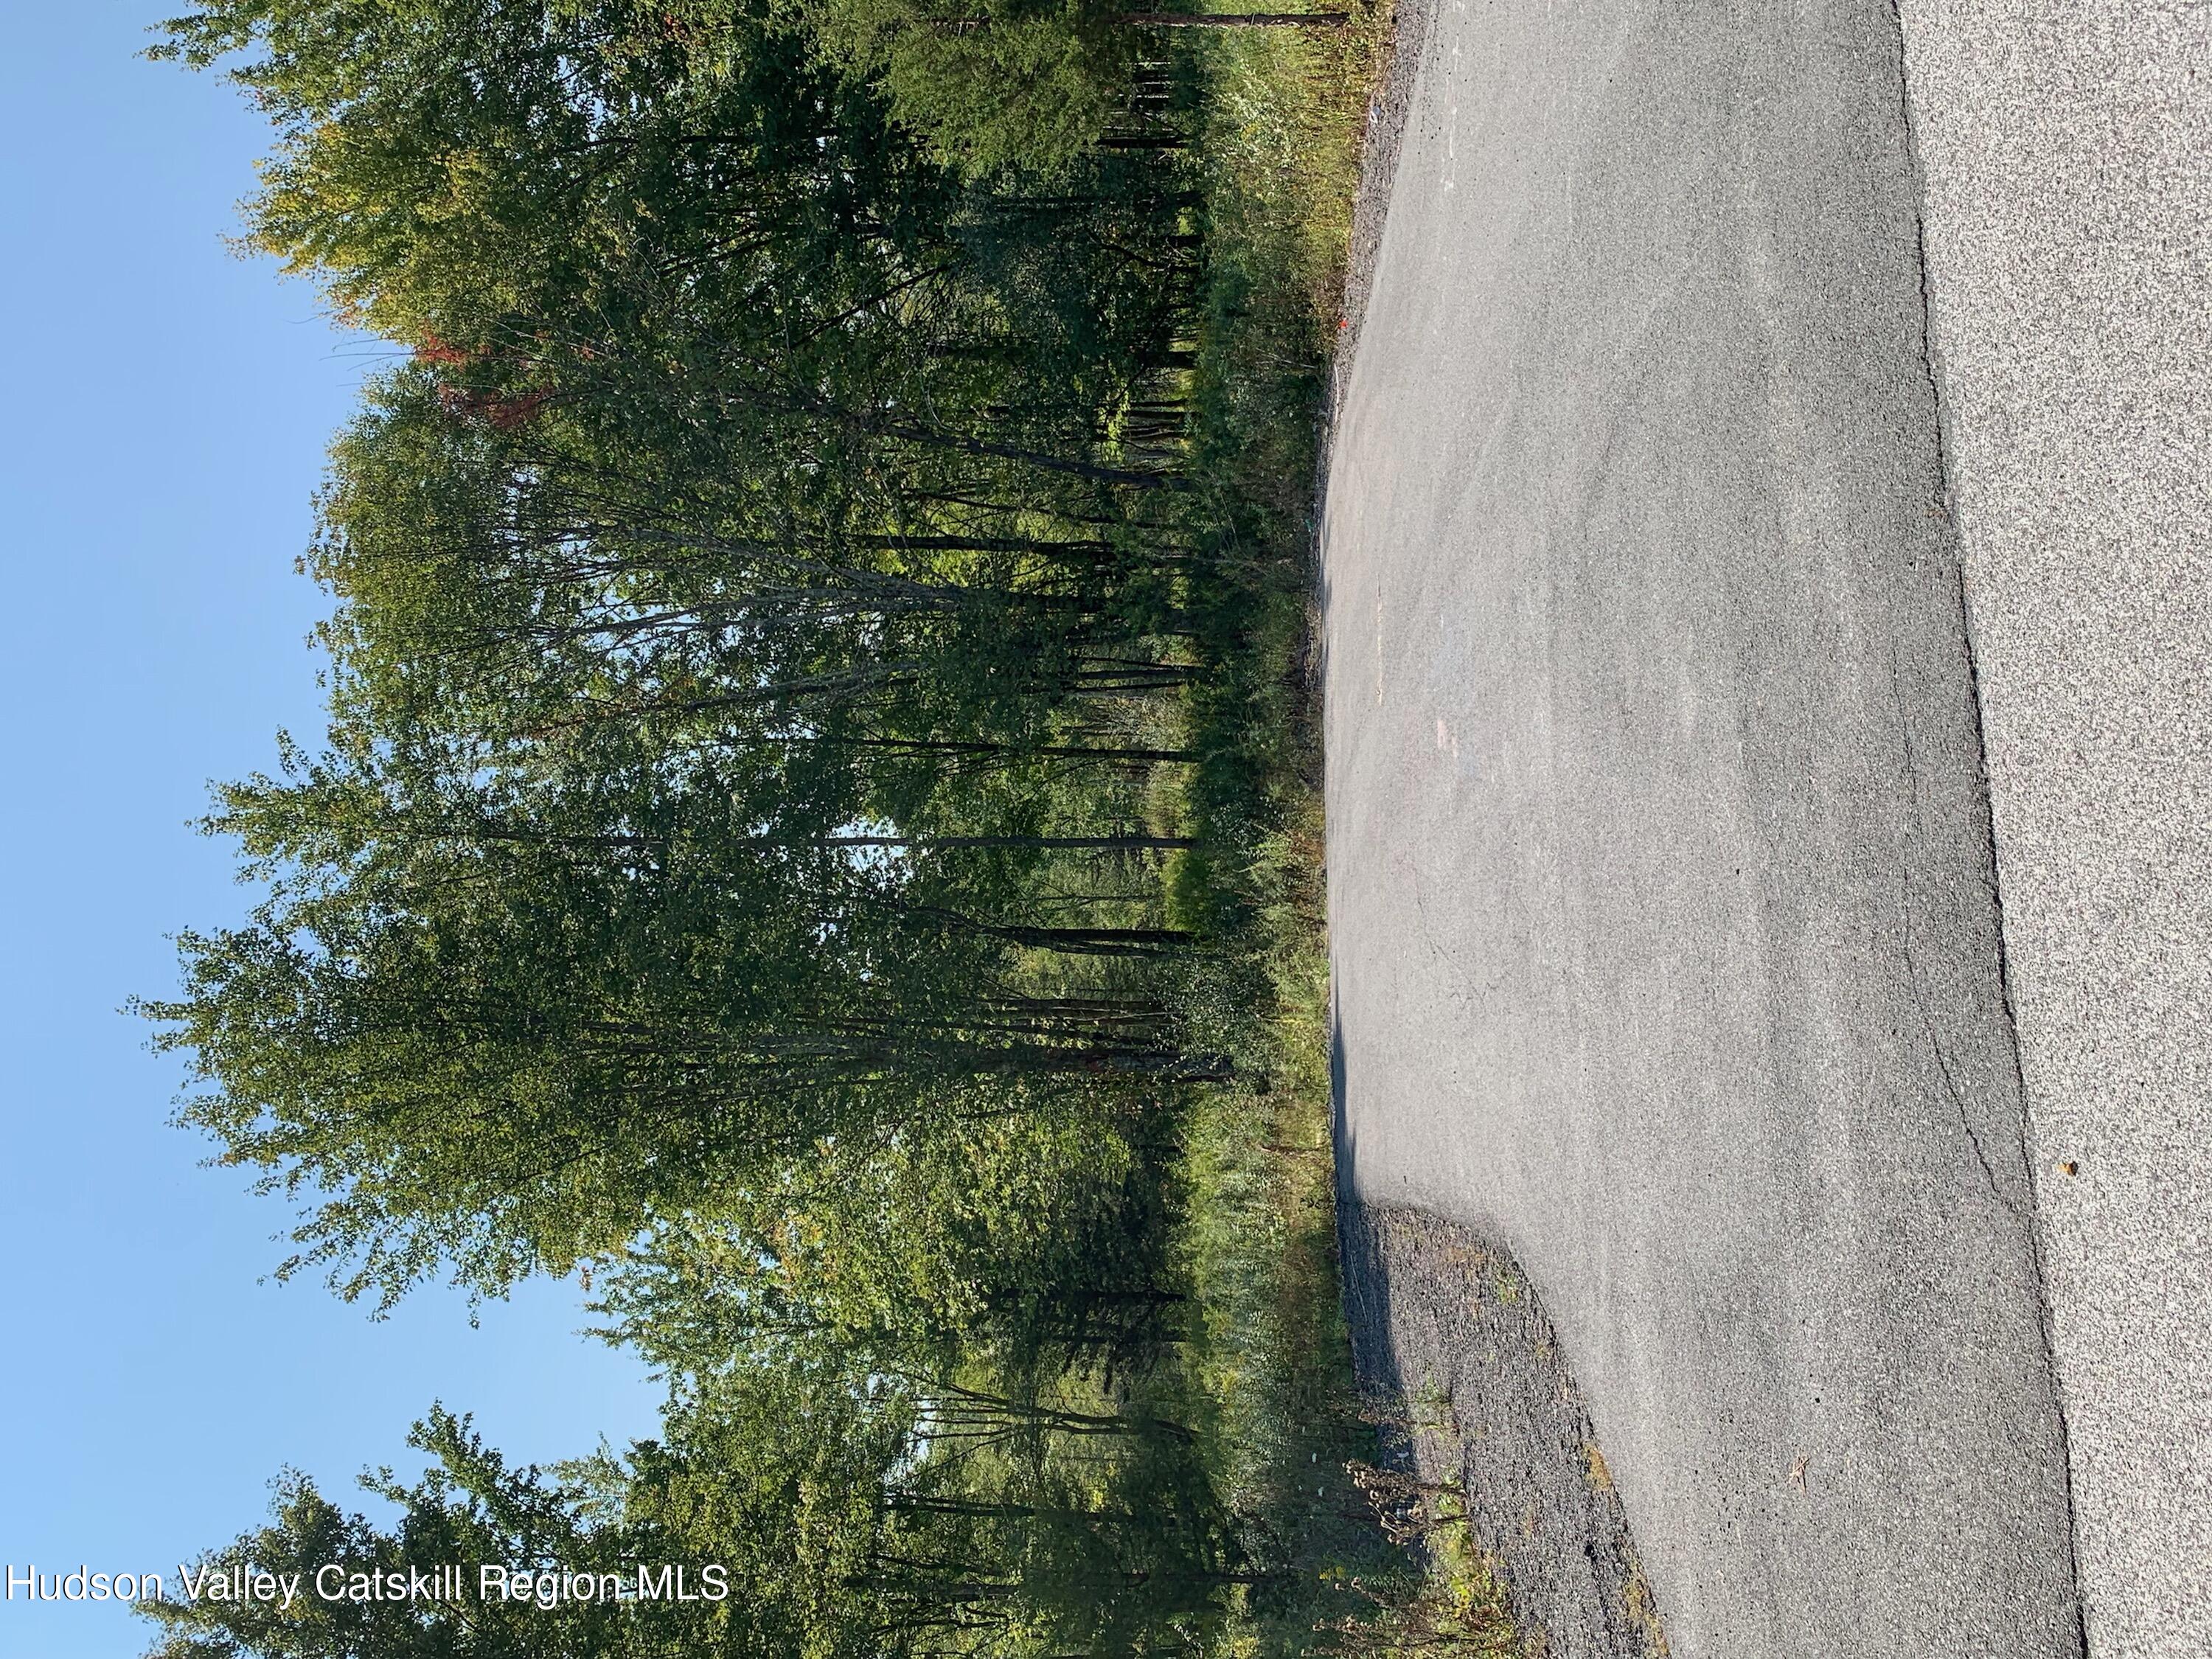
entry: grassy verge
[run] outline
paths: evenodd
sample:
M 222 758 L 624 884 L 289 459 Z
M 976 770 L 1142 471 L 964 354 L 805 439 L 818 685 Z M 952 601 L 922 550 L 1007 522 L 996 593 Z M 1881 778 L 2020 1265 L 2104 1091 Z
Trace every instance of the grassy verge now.
M 1224 1652 L 1514 1651 L 1496 1583 L 1449 1494 L 1382 1497 L 1361 1473 L 1376 1444 L 1375 1411 L 1360 1400 L 1341 1311 L 1334 1214 L 1323 884 L 1314 491 L 1330 362 L 1338 336 L 1364 114 L 1389 45 L 1389 6 L 1366 3 L 1340 29 L 1224 31 L 1211 65 L 1205 148 L 1212 168 L 1209 293 L 1198 356 L 1196 471 L 1227 542 L 1215 586 L 1200 603 L 1208 674 L 1190 709 L 1192 746 L 1206 755 L 1182 806 L 1200 843 L 1170 886 L 1182 920 L 1210 924 L 1227 947 L 1193 982 L 1188 1018 L 1206 1046 L 1234 1055 L 1247 1084 L 1208 1094 L 1184 1138 L 1185 1267 L 1205 1314 L 1196 1382 L 1211 1410 L 1206 1453 L 1240 1514 L 1269 1518 L 1254 1552 L 1285 1570 L 1274 1585 L 1246 1592 L 1231 1616 Z

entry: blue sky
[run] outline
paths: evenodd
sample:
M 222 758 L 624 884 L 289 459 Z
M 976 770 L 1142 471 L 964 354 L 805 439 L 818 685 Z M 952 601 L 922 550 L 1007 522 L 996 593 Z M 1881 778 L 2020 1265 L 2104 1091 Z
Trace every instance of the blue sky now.
M 198 1168 L 204 1146 L 165 1123 L 181 1075 L 119 1006 L 174 982 L 170 932 L 238 915 L 249 896 L 231 883 L 228 850 L 189 831 L 210 781 L 268 765 L 276 728 L 317 732 L 316 659 L 305 641 L 319 597 L 294 570 L 328 436 L 344 420 L 375 345 L 332 333 L 309 291 L 226 249 L 264 131 L 225 86 L 136 56 L 163 1 L 15 6 L 0 112 L 0 313 L 14 319 L 0 411 L 0 556 L 15 608 L 0 662 L 0 1562 L 161 1572 L 260 1519 L 273 1474 L 289 1464 L 343 1490 L 363 1465 L 406 1462 L 404 1431 L 434 1398 L 475 1414 L 493 1441 L 520 1457 L 546 1460 L 649 1432 L 657 1395 L 630 1358 L 573 1334 L 584 1318 L 573 1285 L 535 1285 L 471 1328 L 453 1294 L 424 1293 L 380 1325 L 313 1283 L 263 1284 L 287 1214 L 229 1172 Z M 66 1659 L 141 1651 L 146 1629 L 112 1608 L 28 1607 L 0 1601 L 0 1659 Z

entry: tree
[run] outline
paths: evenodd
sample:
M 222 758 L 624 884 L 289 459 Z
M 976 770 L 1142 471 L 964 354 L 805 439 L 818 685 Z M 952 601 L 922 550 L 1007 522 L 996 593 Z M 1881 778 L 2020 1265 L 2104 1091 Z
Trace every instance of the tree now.
M 802 43 L 752 7 L 690 0 L 557 0 L 513 6 L 476 0 L 218 0 L 170 21 L 156 54 L 227 71 L 276 124 L 280 144 L 248 209 L 249 241 L 323 284 L 340 310 L 383 336 L 461 356 L 527 339 L 535 322 L 566 316 L 619 317 L 640 265 L 762 302 L 772 319 L 812 302 L 834 313 L 854 272 L 890 258 L 942 211 L 943 185 L 887 126 L 872 97 L 812 64 Z
M 434 1462 L 411 1487 L 383 1473 L 363 1484 L 400 1512 L 386 1528 L 338 1510 L 298 1474 L 282 1479 L 270 1523 L 200 1560 L 201 1571 L 255 1570 L 299 1586 L 292 1600 L 199 1599 L 141 1603 L 163 1632 L 150 1659 L 676 1659 L 675 1656 L 875 1659 L 866 1614 L 842 1589 L 847 1557 L 866 1553 L 877 1509 L 870 1494 L 900 1439 L 894 1413 L 835 1409 L 831 1396 L 817 1397 L 813 1416 L 780 1415 L 775 1437 L 724 1435 L 713 1466 L 652 1443 L 550 1472 L 509 1465 L 461 1419 L 436 1408 L 410 1438 Z M 361 1574 L 366 1588 L 435 1583 L 436 1595 L 327 1599 L 316 1589 L 321 1583 L 342 1592 Z M 681 1565 L 693 1601 L 663 1594 L 669 1568 Z M 461 1566 L 457 1595 L 443 1594 L 450 1565 Z M 488 1586 L 479 1570 L 500 1570 Z
M 1106 1119 L 1091 1101 L 1058 1106 L 1040 1098 L 1019 1112 L 909 1123 L 873 1137 L 847 1137 L 831 1156 L 788 1166 L 773 1181 L 722 1194 L 710 1211 L 658 1230 L 612 1267 L 602 1291 L 611 1338 L 632 1346 L 659 1370 L 691 1376 L 779 1361 L 794 1343 L 830 1343 L 871 1374 L 948 1374 L 966 1356 L 988 1356 L 992 1365 L 1023 1376 L 1090 1367 L 1109 1375 L 1148 1364 L 1184 1334 L 1185 1300 L 1169 1259 L 1164 1166 L 1172 1149 L 1160 1114 Z
M 945 160 L 977 176 L 1024 167 L 1049 174 L 1066 167 L 1097 143 L 1124 105 L 1138 54 L 1138 41 L 1129 31 L 1115 27 L 1102 7 L 1076 0 L 802 0 L 794 8 L 830 56 L 882 91 L 894 112 Z
M 642 1229 L 872 1126 L 1000 1109 L 1023 1090 L 1077 1082 L 1098 1098 L 1206 1075 L 1214 1062 L 1185 1059 L 1143 993 L 1025 988 L 1013 969 L 1021 948 L 1093 949 L 1108 934 L 1031 940 L 937 902 L 927 860 L 867 858 L 846 847 L 760 832 L 786 804 L 776 770 L 721 769 L 672 787 L 652 762 L 593 752 L 588 769 L 549 780 L 483 780 L 471 758 L 444 769 L 359 752 L 347 764 L 295 761 L 292 777 L 234 787 L 214 827 L 237 834 L 274 890 L 246 927 L 184 936 L 185 994 L 145 1006 L 214 1089 L 185 1106 L 182 1120 L 216 1136 L 225 1162 L 265 1170 L 264 1187 L 318 1196 L 293 1263 L 340 1263 L 348 1296 L 377 1285 L 386 1299 L 444 1260 L 480 1291 L 616 1250 Z
M 279 1478 L 270 1523 L 194 1564 L 202 1578 L 260 1572 L 291 1587 L 290 1597 L 198 1597 L 142 1602 L 139 1607 L 163 1632 L 150 1659 L 529 1659 L 622 1653 L 623 1612 L 609 1599 L 564 1600 L 546 1609 L 524 1601 L 478 1599 L 477 1563 L 635 1578 L 634 1557 L 617 1531 L 590 1522 L 584 1493 L 531 1468 L 513 1469 L 473 1433 L 468 1422 L 436 1408 L 410 1435 L 410 1444 L 432 1455 L 433 1468 L 411 1488 L 385 1474 L 364 1477 L 363 1486 L 401 1510 L 397 1524 L 383 1528 L 327 1501 L 307 1477 L 293 1472 Z M 392 1573 L 426 1592 L 410 1599 L 345 1594 L 355 1580 L 380 1591 Z M 449 1579 L 438 1570 L 465 1563 L 459 1596 L 445 1593 Z

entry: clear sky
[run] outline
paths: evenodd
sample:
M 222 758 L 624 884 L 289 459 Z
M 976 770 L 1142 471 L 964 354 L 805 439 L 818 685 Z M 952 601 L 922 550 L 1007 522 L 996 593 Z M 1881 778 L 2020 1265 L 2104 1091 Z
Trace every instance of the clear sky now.
M 651 1431 L 657 1395 L 632 1359 L 573 1334 L 586 1319 L 573 1285 L 535 1285 L 471 1328 L 457 1296 L 427 1292 L 380 1325 L 313 1283 L 258 1283 L 281 1255 L 282 1205 L 250 1196 L 237 1173 L 198 1168 L 204 1145 L 165 1123 L 182 1075 L 119 1006 L 174 983 L 171 932 L 237 916 L 249 896 L 231 883 L 228 849 L 190 831 L 210 782 L 270 764 L 276 728 L 317 732 L 316 659 L 305 642 L 319 597 L 294 570 L 325 445 L 378 353 L 326 327 L 312 292 L 225 248 L 265 131 L 229 89 L 209 77 L 139 60 L 145 24 L 185 0 L 13 5 L 0 105 L 0 313 L 13 319 L 0 394 L 0 556 L 16 613 L 0 647 L 0 1562 L 160 1572 L 259 1521 L 281 1467 L 305 1468 L 337 1496 L 365 1464 L 406 1463 L 405 1431 L 434 1399 L 475 1414 L 492 1441 L 519 1457 L 549 1460 Z M 0 1601 L 0 1659 L 135 1655 L 147 1628 L 112 1608 L 28 1607 Z

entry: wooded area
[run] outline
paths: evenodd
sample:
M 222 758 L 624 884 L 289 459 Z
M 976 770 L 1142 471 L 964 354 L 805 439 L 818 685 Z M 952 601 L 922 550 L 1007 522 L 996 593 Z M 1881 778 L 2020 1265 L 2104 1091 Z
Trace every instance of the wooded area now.
M 440 1275 L 493 1297 L 532 1273 L 582 1274 L 608 1327 L 671 1380 L 664 1432 L 624 1456 L 517 1470 L 441 1410 L 416 1431 L 433 1472 L 386 1491 L 403 1518 L 375 1526 L 294 1480 L 269 1525 L 210 1559 L 283 1570 L 477 1561 L 602 1573 L 667 1561 L 726 1563 L 733 1592 L 720 1602 L 162 1605 L 162 1656 L 1181 1654 L 1368 1650 L 1394 1560 L 1343 1466 L 1368 1450 L 1334 1307 L 1305 622 L 1313 451 L 1372 17 L 1201 16 L 915 0 L 225 0 L 170 23 L 157 53 L 225 70 L 276 125 L 248 237 L 398 352 L 335 447 L 307 569 L 330 593 L 327 738 L 223 791 L 208 828 L 236 839 L 265 897 L 246 926 L 185 936 L 182 994 L 146 1006 L 202 1082 L 180 1115 L 301 1210 L 292 1262 L 376 1304 Z

